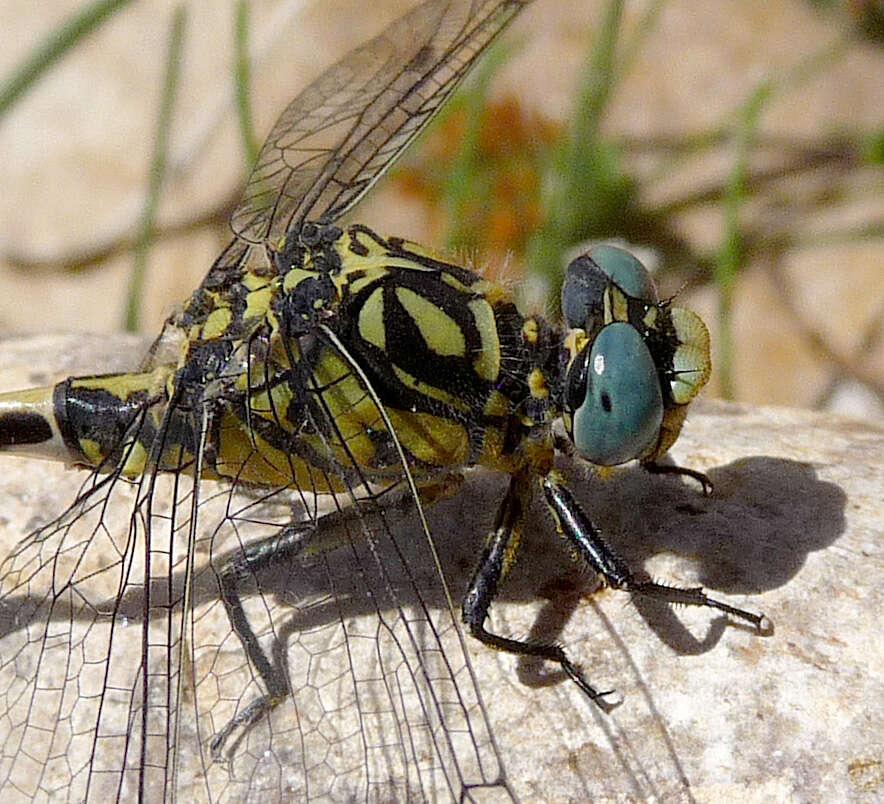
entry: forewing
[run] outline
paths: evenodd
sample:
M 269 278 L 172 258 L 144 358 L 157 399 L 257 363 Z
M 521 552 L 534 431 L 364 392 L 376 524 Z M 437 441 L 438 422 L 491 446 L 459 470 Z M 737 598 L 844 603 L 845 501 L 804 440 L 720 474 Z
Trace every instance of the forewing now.
M 260 153 L 243 198 L 232 218 L 232 227 L 238 236 L 250 242 L 275 241 L 306 218 L 336 220 L 356 204 L 444 103 L 485 47 L 530 0 L 427 0 L 325 72 L 290 103 L 275 124 Z
M 111 473 L 88 475 L 80 497 L 62 517 L 28 536 L 0 567 L 0 791 L 13 797 L 78 801 L 159 800 L 315 801 L 470 800 L 474 786 L 497 789 L 497 801 L 511 798 L 457 627 L 409 495 L 391 507 L 403 486 L 395 471 L 389 484 L 368 483 L 359 466 L 348 457 L 347 438 L 337 423 L 349 412 L 339 405 L 333 412 L 320 395 L 317 374 L 298 363 L 286 382 L 305 398 L 305 431 L 324 435 L 311 443 L 320 464 L 311 481 L 257 485 L 203 481 L 195 490 L 187 471 L 152 473 L 129 483 Z M 219 762 L 209 749 L 213 736 L 266 691 L 266 684 L 247 657 L 220 597 L 219 573 L 247 547 L 294 523 L 312 526 L 327 512 L 354 512 L 322 532 L 309 551 L 242 574 L 238 587 L 251 628 L 266 655 L 283 668 L 291 694 L 249 728 L 235 729 Z M 206 434 L 226 402 L 210 393 L 203 401 Z M 351 369 L 337 377 L 336 387 L 365 385 Z M 337 478 L 339 493 L 316 493 Z M 259 394 L 269 381 L 257 377 L 251 393 Z M 256 451 L 242 458 L 260 464 L 266 458 Z M 310 334 L 302 346 L 307 353 L 318 336 Z M 175 432 L 161 429 L 160 437 L 172 442 Z M 196 396 L 185 394 L 191 416 Z
M 262 795 L 277 795 L 284 788 L 292 800 L 472 800 L 473 788 L 496 789 L 496 801 L 511 798 L 453 611 L 403 479 L 402 464 L 390 463 L 389 481 L 371 480 L 355 457 L 370 430 L 376 445 L 385 427 L 382 409 L 370 403 L 373 395 L 348 356 L 316 331 L 300 339 L 300 354 L 322 349 L 324 370 L 296 362 L 287 380 L 291 393 L 304 395 L 301 424 L 316 455 L 313 483 L 301 482 L 284 499 L 271 488 L 230 499 L 220 526 L 211 535 L 213 576 L 261 531 L 272 535 L 292 522 L 315 526 L 318 549 L 312 543 L 302 553 L 241 574 L 240 588 L 249 625 L 268 656 L 285 667 L 290 694 L 280 705 L 225 746 L 226 769 L 213 765 L 207 777 L 237 797 L 260 786 Z M 223 607 L 215 602 L 198 618 L 204 634 L 227 633 L 223 641 L 195 638 L 195 666 L 212 668 L 212 691 L 223 690 L 205 721 L 215 733 L 266 690 L 230 629 Z M 315 495 L 314 488 L 338 483 L 338 493 Z M 367 408 L 372 411 L 367 426 L 353 427 L 354 418 L 365 422 Z

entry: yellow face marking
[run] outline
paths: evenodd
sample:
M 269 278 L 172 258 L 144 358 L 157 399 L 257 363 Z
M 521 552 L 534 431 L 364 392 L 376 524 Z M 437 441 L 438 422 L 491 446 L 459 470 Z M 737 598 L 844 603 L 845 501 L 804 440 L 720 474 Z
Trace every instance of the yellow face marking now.
M 481 347 L 473 360 L 473 368 L 480 377 L 489 381 L 493 381 L 497 379 L 500 370 L 501 354 L 496 324 L 492 309 L 485 300 L 480 298 L 469 301 L 468 306 L 473 315 L 480 337 Z
M 464 335 L 457 323 L 437 306 L 409 288 L 399 287 L 395 291 L 398 300 L 411 317 L 429 349 L 441 356 L 464 357 L 466 347 Z
M 673 367 L 675 375 L 670 384 L 673 400 L 679 404 L 685 404 L 692 400 L 707 381 L 711 371 L 709 332 L 701 319 L 692 312 L 682 308 L 671 308 L 672 322 L 680 342 L 673 357 Z
M 612 286 L 609 290 L 611 301 L 611 306 L 610 311 L 612 316 L 611 320 L 618 321 L 628 321 L 628 301 L 625 295 L 617 288 Z M 606 324 L 611 322 L 606 316 Z
M 379 286 L 371 293 L 359 312 L 358 321 L 359 334 L 363 339 L 382 350 L 386 349 L 386 331 L 384 321 L 383 289 Z
M 578 328 L 569 330 L 564 339 L 564 345 L 570 355 L 569 362 L 569 366 L 578 355 L 581 354 L 588 345 L 589 341 L 584 330 Z
M 657 306 L 653 305 L 649 306 L 642 320 L 645 327 L 649 329 L 653 329 L 656 326 L 658 317 L 659 309 Z

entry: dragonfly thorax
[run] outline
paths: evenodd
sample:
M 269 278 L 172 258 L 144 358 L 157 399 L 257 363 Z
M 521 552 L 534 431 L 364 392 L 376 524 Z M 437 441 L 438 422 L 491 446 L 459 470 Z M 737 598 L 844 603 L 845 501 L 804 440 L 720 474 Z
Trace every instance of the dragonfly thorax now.
M 384 239 L 365 226 L 353 225 L 344 230 L 316 225 L 282 243 L 279 250 L 268 249 L 277 270 L 213 271 L 220 280 L 203 284 L 173 326 L 185 331 L 189 346 L 177 369 L 170 396 L 188 396 L 184 385 L 199 377 L 210 424 L 204 472 L 263 485 L 297 485 L 307 482 L 314 488 L 336 490 L 360 474 L 376 482 L 401 477 L 401 458 L 391 430 L 416 476 L 478 463 L 511 472 L 524 462 L 527 442 L 549 442 L 558 385 L 560 334 L 542 319 L 521 316 L 506 289 L 400 238 Z M 204 355 L 227 355 L 226 366 L 213 362 L 209 378 Z M 292 260 L 284 271 L 282 260 Z

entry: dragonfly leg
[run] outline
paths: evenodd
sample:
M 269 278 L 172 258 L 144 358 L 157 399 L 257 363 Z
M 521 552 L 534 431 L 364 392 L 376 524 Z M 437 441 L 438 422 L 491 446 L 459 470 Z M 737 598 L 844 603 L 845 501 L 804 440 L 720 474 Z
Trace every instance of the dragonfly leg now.
M 514 561 L 523 524 L 525 505 L 529 498 L 527 488 L 527 477 L 515 475 L 499 509 L 495 524 L 487 539 L 485 547 L 462 604 L 462 618 L 472 635 L 486 645 L 495 649 L 519 655 L 535 656 L 557 663 L 588 697 L 602 704 L 601 699 L 611 691 L 598 691 L 587 682 L 579 668 L 571 662 L 560 645 L 517 640 L 491 633 L 486 629 L 485 624 L 491 603 Z
M 752 624 L 760 634 L 770 634 L 773 628 L 769 619 L 764 616 L 736 608 L 707 596 L 701 588 L 677 588 L 649 581 L 640 581 L 635 578 L 624 561 L 605 543 L 598 528 L 591 522 L 574 498 L 555 473 L 550 473 L 543 481 L 542 486 L 545 499 L 557 523 L 559 529 L 579 557 L 592 569 L 603 576 L 610 586 L 673 604 L 693 605 L 717 609 L 735 618 Z M 576 679 L 580 687 L 585 691 L 586 683 Z M 588 693 L 590 697 L 598 703 L 597 696 Z
M 326 514 L 316 521 L 289 524 L 270 537 L 247 545 L 223 564 L 218 573 L 221 595 L 232 628 L 240 640 L 252 666 L 257 670 L 267 692 L 250 703 L 215 734 L 211 742 L 211 752 L 216 761 L 220 759 L 227 740 L 236 729 L 247 729 L 285 699 L 289 693 L 287 677 L 283 668 L 272 661 L 258 639 L 247 617 L 240 592 L 241 585 L 274 566 L 295 559 L 309 545 L 311 552 L 333 549 L 343 543 L 346 533 L 362 532 L 366 525 L 377 518 L 378 512 L 357 502 L 343 509 Z M 453 494 L 464 480 L 460 473 L 448 473 L 420 485 L 421 504 L 427 505 Z M 385 501 L 385 511 L 405 509 L 414 502 L 409 493 L 403 492 Z
M 653 582 L 637 580 L 621 558 L 605 543 L 599 531 L 589 519 L 568 490 L 554 474 L 550 474 L 542 481 L 545 499 L 557 522 L 559 529 L 579 556 L 594 570 L 603 576 L 610 586 L 648 597 L 674 604 L 693 605 L 717 609 L 737 619 L 750 623 L 759 633 L 766 634 L 772 632 L 772 623 L 766 616 L 739 609 L 707 596 L 701 588 L 679 588 Z
M 283 669 L 273 663 L 261 645 L 247 618 L 239 590 L 243 582 L 255 578 L 257 574 L 273 565 L 296 557 L 323 527 L 329 517 L 340 515 L 333 513 L 325 516 L 316 523 L 309 522 L 288 525 L 272 536 L 245 546 L 242 551 L 227 561 L 221 568 L 218 575 L 222 599 L 232 628 L 239 638 L 250 661 L 261 677 L 267 692 L 254 700 L 226 724 L 213 738 L 210 746 L 213 759 L 220 761 L 225 743 L 231 734 L 240 727 L 247 729 L 285 699 L 288 692 L 287 680 Z
M 713 485 L 711 479 L 704 473 L 700 471 L 672 464 L 660 464 L 653 461 L 642 463 L 642 467 L 651 474 L 665 475 L 665 474 L 689 477 L 695 480 L 701 485 L 704 496 L 711 496 L 713 489 Z

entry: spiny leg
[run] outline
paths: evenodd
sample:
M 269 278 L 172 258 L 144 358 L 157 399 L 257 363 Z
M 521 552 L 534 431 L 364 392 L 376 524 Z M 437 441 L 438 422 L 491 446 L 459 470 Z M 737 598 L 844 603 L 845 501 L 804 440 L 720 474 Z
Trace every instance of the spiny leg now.
M 595 571 L 603 576 L 609 585 L 629 592 L 673 604 L 692 605 L 717 609 L 737 619 L 750 623 L 762 635 L 772 634 L 773 625 L 766 616 L 737 608 L 707 596 L 701 587 L 683 588 L 669 586 L 650 581 L 637 581 L 625 563 L 604 541 L 599 530 L 591 522 L 569 491 L 555 474 L 551 473 L 544 480 L 542 485 L 545 499 L 557 522 L 559 530 L 567 539 L 580 558 Z
M 502 503 L 462 607 L 463 619 L 473 636 L 493 648 L 521 655 L 537 656 L 557 663 L 588 697 L 604 709 L 610 708 L 603 698 L 613 691 L 600 692 L 588 682 L 582 672 L 567 656 L 561 646 L 520 641 L 490 633 L 484 625 L 492 601 L 513 562 L 522 526 L 527 497 L 526 477 L 513 476 L 509 490 Z M 692 605 L 713 608 L 752 624 L 760 634 L 770 634 L 774 628 L 767 617 L 742 610 L 707 596 L 700 587 L 687 589 L 636 580 L 624 561 L 604 542 L 599 531 L 588 518 L 554 472 L 543 480 L 543 490 L 546 501 L 561 531 L 583 561 L 603 577 L 613 587 L 673 604 Z
M 718 609 L 736 618 L 750 623 L 761 633 L 770 633 L 772 625 L 767 617 L 736 608 L 707 596 L 700 587 L 687 589 L 636 580 L 624 561 L 612 551 L 603 539 L 599 531 L 585 514 L 569 491 L 552 472 L 543 480 L 543 490 L 546 501 L 556 520 L 560 530 L 581 558 L 613 587 L 674 604 L 694 605 Z
M 587 682 L 579 668 L 573 664 L 559 645 L 524 641 L 505 637 L 490 632 L 484 627 L 491 603 L 514 561 L 523 525 L 525 508 L 530 496 L 530 475 L 515 475 L 497 513 L 497 517 L 469 586 L 462 605 L 462 618 L 472 635 L 483 643 L 495 649 L 519 655 L 539 657 L 557 663 L 588 697 L 602 704 L 600 699 L 611 692 L 597 690 Z

